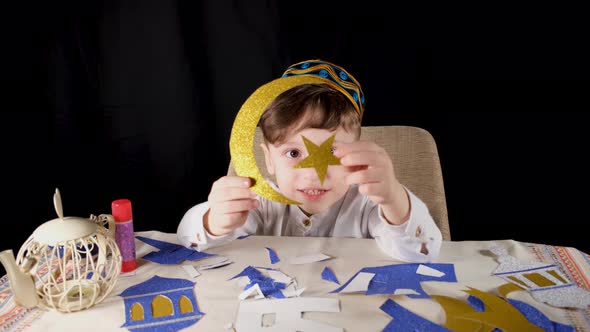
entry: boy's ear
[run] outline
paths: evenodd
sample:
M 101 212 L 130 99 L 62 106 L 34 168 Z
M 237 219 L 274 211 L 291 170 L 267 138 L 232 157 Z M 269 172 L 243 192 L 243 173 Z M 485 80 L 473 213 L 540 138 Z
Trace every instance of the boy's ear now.
M 270 175 L 274 175 L 275 173 L 275 171 L 271 156 L 270 157 L 270 152 L 266 144 L 265 143 L 261 143 L 260 146 L 262 149 L 264 153 L 265 158 L 265 162 L 267 170 L 267 171 Z

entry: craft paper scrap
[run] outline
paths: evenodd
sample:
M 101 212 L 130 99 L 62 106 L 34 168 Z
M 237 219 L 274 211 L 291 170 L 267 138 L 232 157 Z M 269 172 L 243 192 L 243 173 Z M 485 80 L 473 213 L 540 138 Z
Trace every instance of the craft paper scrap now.
M 342 287 L 339 292 L 341 293 L 364 292 L 366 292 L 368 289 L 370 281 L 374 278 L 375 274 L 371 273 L 361 272 L 356 274 L 353 278 Z
M 264 247 L 267 249 L 269 256 L 271 264 L 274 264 L 280 261 L 280 260 L 277 255 L 275 251 L 272 249 L 268 247 Z
M 297 289 L 295 283 L 291 283 L 283 290 L 282 291 L 283 295 L 287 298 L 293 297 L 297 297 L 301 295 L 305 289 L 305 288 L 306 287 Z
M 544 331 L 567 332 L 574 332 L 575 330 L 573 326 L 565 325 L 551 320 L 540 311 L 533 306 L 524 302 L 516 300 L 510 299 L 506 299 L 518 310 L 532 323 L 539 327 Z
M 130 287 L 123 291 L 119 296 L 123 297 L 125 309 L 125 323 L 121 326 L 132 331 L 177 331 L 192 325 L 199 321 L 205 314 L 199 311 L 194 293 L 194 287 L 195 283 L 185 279 L 165 278 L 156 275 L 144 282 Z
M 260 331 L 263 330 L 269 332 L 296 331 L 315 332 L 344 332 L 343 328 L 338 327 L 310 320 L 303 319 L 303 312 L 340 312 L 340 305 L 338 299 L 307 297 L 294 297 L 296 298 L 266 300 L 262 301 L 250 300 L 241 301 L 239 305 L 238 313 L 235 325 L 237 331 L 242 332 Z M 274 320 L 271 326 L 263 323 L 263 316 L 270 313 L 275 313 Z
M 253 295 L 255 299 L 261 299 L 265 297 L 260 288 L 259 284 L 254 284 L 254 285 L 248 288 L 241 293 L 238 297 L 241 301 Z
M 270 278 L 274 279 L 276 281 L 281 282 L 287 284 L 291 283 L 293 280 L 293 278 L 287 275 L 280 271 L 276 270 L 267 270 L 267 272 Z
M 340 285 L 340 283 L 334 273 L 330 268 L 326 267 L 325 267 L 322 272 L 321 277 L 322 275 L 322 279 L 333 282 Z
M 226 257 L 220 256 L 215 256 L 213 257 L 204 259 L 195 267 L 199 270 L 205 270 L 212 269 L 228 265 L 234 262 L 230 260 Z
M 463 291 L 471 295 L 467 299 L 467 303 L 455 298 L 433 294 L 432 298 L 440 304 L 445 312 L 446 320 L 444 326 L 454 331 L 472 331 L 486 329 L 486 330 L 517 331 L 573 331 L 572 327 L 552 321 L 539 311 L 532 306 L 520 301 L 502 298 L 491 293 L 481 291 L 470 287 Z
M 252 279 L 262 278 L 264 277 L 262 273 L 257 269 L 251 266 L 248 266 L 238 274 L 228 280 L 230 280 L 235 279 L 241 277 L 247 277 L 251 280 Z
M 441 278 L 440 277 L 444 276 L 444 272 L 437 270 L 425 265 L 421 264 L 420 264 L 417 269 L 416 273 L 422 275 L 437 277 Z
M 160 264 L 179 264 L 186 260 L 193 261 L 216 255 L 197 251 L 196 250 L 187 248 L 177 244 L 161 241 L 140 236 L 136 236 L 136 238 L 161 250 L 151 252 L 143 256 L 142 258 Z
M 394 291 L 393 295 L 421 295 L 415 291 L 411 289 L 405 289 L 399 288 Z
M 396 289 L 403 289 L 408 296 L 414 298 L 427 298 L 430 296 L 424 292 L 420 284 L 422 282 L 428 281 L 457 282 L 453 264 L 443 263 L 436 263 L 422 264 L 409 263 L 405 264 L 396 264 L 383 266 L 363 268 L 340 287 L 330 293 L 340 293 L 361 273 L 369 273 L 374 274 L 368 285 L 365 295 L 382 294 L 396 294 Z M 431 269 L 441 272 L 442 276 L 425 275 L 416 273 L 419 265 L 423 265 Z M 416 294 L 411 294 L 407 289 L 414 290 Z
M 289 262 L 291 264 L 295 264 L 293 265 L 300 264 L 304 264 L 316 262 L 326 260 L 332 258 L 331 256 L 326 255 L 322 253 L 317 253 L 319 254 L 314 254 L 295 257 L 290 259 Z
M 247 282 L 244 287 L 244 290 L 247 290 L 255 285 L 259 287 L 264 297 L 283 298 L 295 296 L 298 296 L 304 291 L 296 289 L 296 283 L 295 279 L 275 269 L 264 269 L 268 276 L 264 275 L 260 270 L 251 266 L 248 266 L 240 273 L 230 279 L 231 280 L 238 278 L 247 278 Z
M 498 267 L 494 270 L 493 275 L 500 277 L 509 282 L 516 284 L 526 290 L 538 301 L 546 303 L 553 306 L 561 307 L 586 309 L 590 304 L 590 291 L 583 288 L 579 287 L 568 279 L 555 264 L 548 264 L 539 262 L 522 260 L 508 254 L 507 250 L 497 245 L 489 250 L 496 255 L 499 262 Z
M 382 331 L 478 331 L 529 331 L 574 332 L 573 327 L 552 321 L 540 311 L 532 306 L 523 302 L 499 297 L 493 294 L 470 288 L 464 291 L 468 293 L 467 303 L 455 298 L 439 295 L 432 295 L 432 298 L 440 304 L 444 311 L 445 322 L 441 326 L 412 312 L 390 299 L 386 300 L 380 308 L 393 318 Z
M 284 298 L 284 296 L 280 290 L 286 287 L 286 283 L 276 282 L 271 278 L 263 275 L 260 271 L 255 268 L 248 266 L 239 274 L 230 279 L 230 280 L 238 277 L 245 276 L 249 278 L 249 283 L 245 286 L 245 290 L 246 290 L 255 285 L 259 285 L 258 286 L 265 297 L 270 296 L 277 298 Z
M 251 234 L 245 234 L 247 235 L 242 235 L 236 238 L 240 240 L 245 239 L 251 236 Z
M 444 332 L 451 331 L 446 328 L 430 321 L 417 315 L 390 299 L 387 299 L 379 308 L 393 318 L 384 328 L 382 331 L 385 332 L 408 331 L 419 331 Z
M 195 278 L 201 275 L 194 266 L 190 265 L 181 265 L 181 267 L 191 278 Z

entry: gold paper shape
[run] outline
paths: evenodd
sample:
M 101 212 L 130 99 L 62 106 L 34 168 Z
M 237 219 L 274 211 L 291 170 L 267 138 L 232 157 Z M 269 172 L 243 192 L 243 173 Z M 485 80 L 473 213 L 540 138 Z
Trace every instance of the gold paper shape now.
M 568 282 L 556 271 L 554 270 L 548 270 L 547 273 L 555 278 L 564 284 Z
M 332 154 L 332 148 L 335 136 L 334 134 L 318 146 L 304 136 L 302 135 L 304 143 L 308 152 L 308 157 L 307 157 L 295 165 L 294 168 L 315 168 L 322 185 L 329 165 L 340 165 L 340 160 Z
M 556 284 L 539 273 L 534 272 L 532 273 L 523 273 L 523 276 L 534 283 L 538 286 L 541 287 L 546 287 L 553 286 Z
M 514 276 L 508 276 L 507 278 L 516 283 L 517 283 L 522 286 L 526 288 L 530 287 L 526 284 L 526 283 L 519 279 Z
M 194 311 L 193 306 L 191 301 L 188 297 L 183 295 L 183 296 L 180 297 L 179 302 L 180 312 L 183 313 L 190 313 Z
M 515 291 L 525 291 L 527 290 L 515 284 L 511 283 L 507 283 L 498 287 L 498 292 L 502 297 L 507 299 L 508 298 L 508 294 Z
M 131 308 L 131 320 L 143 320 L 144 318 L 144 311 L 142 306 L 138 303 L 134 303 Z
M 152 301 L 151 306 L 152 308 L 153 318 L 155 318 L 174 315 L 174 313 L 172 301 L 168 297 L 161 295 L 157 295 Z
M 258 88 L 243 104 L 234 121 L 230 137 L 230 152 L 233 165 L 237 175 L 250 178 L 254 180 L 254 185 L 250 188 L 255 193 L 270 200 L 287 204 L 301 204 L 284 196 L 272 188 L 266 181 L 260 172 L 253 154 L 254 136 L 257 125 L 262 114 L 265 109 L 278 95 L 287 90 L 299 85 L 311 83 L 320 83 L 333 84 L 330 81 L 317 76 L 309 75 L 302 75 L 300 76 L 294 76 L 278 78 Z
M 465 292 L 476 297 L 482 301 L 485 306 L 484 311 L 480 312 L 474 308 L 450 297 L 437 295 L 431 296 L 444 308 L 446 315 L 445 327 L 458 332 L 485 331 L 491 331 L 496 328 L 505 331 L 537 331 L 542 332 L 542 329 L 528 321 L 525 316 L 507 301 L 495 295 L 469 287 Z

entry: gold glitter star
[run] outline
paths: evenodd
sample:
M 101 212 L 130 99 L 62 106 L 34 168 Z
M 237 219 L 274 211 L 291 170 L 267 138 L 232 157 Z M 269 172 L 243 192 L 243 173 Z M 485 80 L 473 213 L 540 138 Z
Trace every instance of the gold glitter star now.
M 316 145 L 311 141 L 302 135 L 303 140 L 309 155 L 304 159 L 295 165 L 294 168 L 315 168 L 322 185 L 329 165 L 340 165 L 340 160 L 334 156 L 331 150 L 335 138 L 335 134 L 334 134 L 319 146 Z

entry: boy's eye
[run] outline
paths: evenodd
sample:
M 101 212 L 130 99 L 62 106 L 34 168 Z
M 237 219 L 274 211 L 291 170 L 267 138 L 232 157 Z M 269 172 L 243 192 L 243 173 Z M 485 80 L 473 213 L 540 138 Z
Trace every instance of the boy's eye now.
M 286 152 L 286 156 L 290 158 L 298 158 L 300 156 L 300 152 L 297 150 L 290 150 Z

